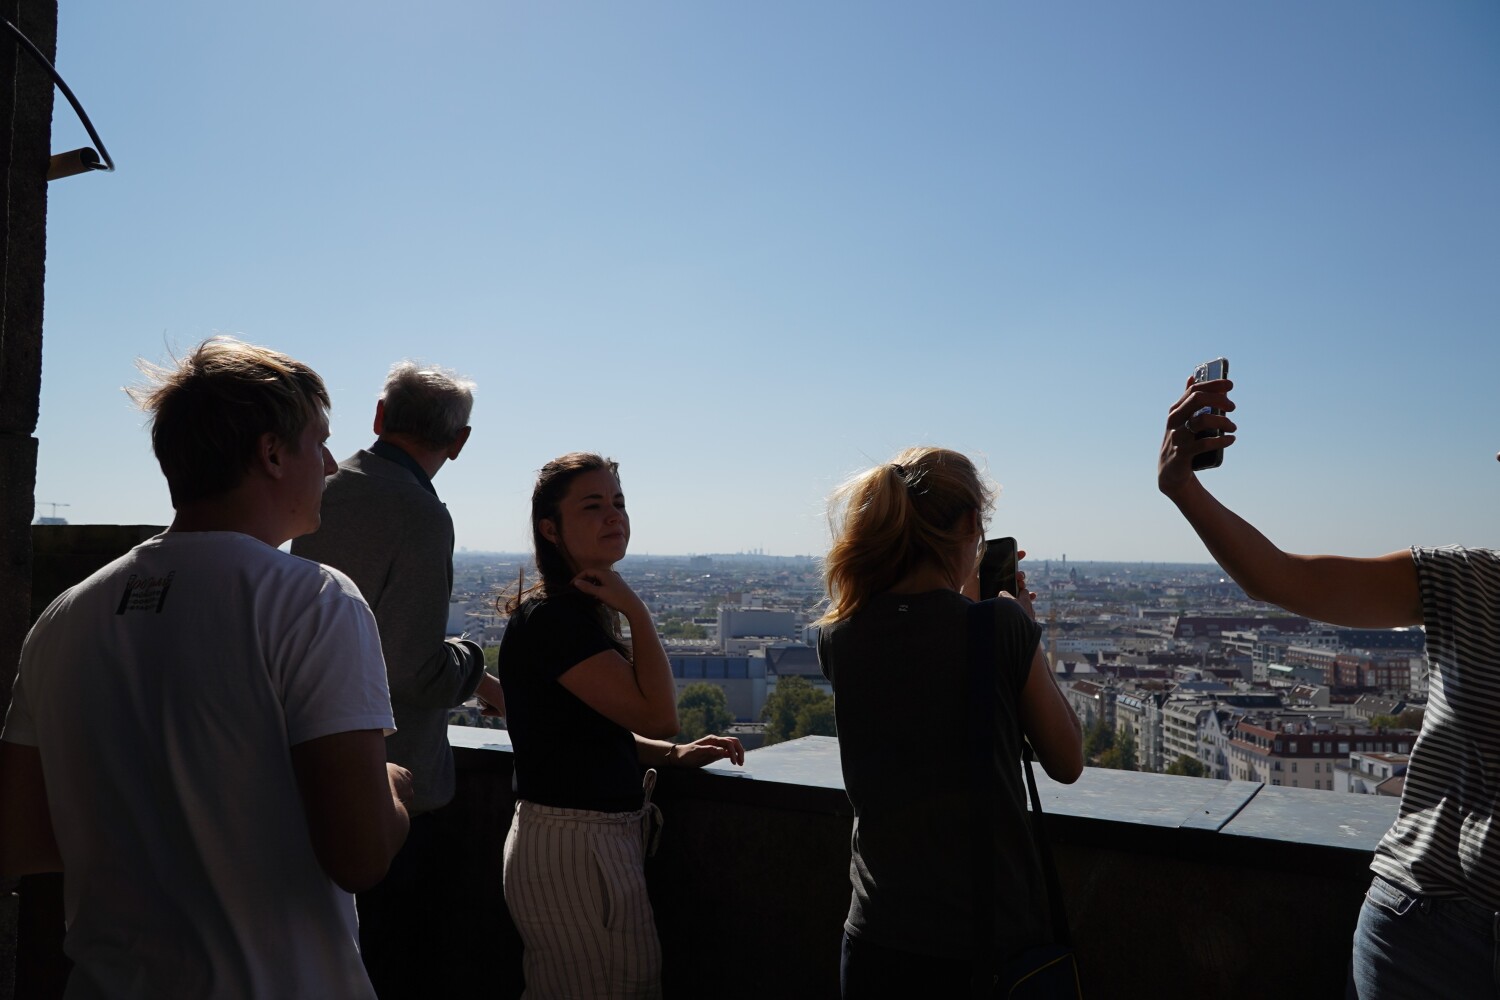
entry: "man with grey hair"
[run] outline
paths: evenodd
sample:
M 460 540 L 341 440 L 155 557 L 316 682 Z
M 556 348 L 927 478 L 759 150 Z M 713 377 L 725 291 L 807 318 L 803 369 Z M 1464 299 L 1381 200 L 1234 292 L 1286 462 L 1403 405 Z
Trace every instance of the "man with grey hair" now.
M 450 880 L 441 875 L 441 864 L 452 855 L 458 830 L 443 810 L 455 793 L 454 765 L 446 728 L 447 711 L 477 694 L 496 713 L 504 708 L 498 680 L 485 672 L 482 648 L 467 639 L 446 637 L 453 577 L 454 530 L 451 517 L 431 481 L 448 461 L 458 458 L 469 437 L 474 383 L 450 371 L 403 361 L 392 367 L 374 415 L 375 443 L 343 461 L 325 485 L 321 529 L 294 542 L 293 553 L 337 568 L 353 579 L 375 613 L 386 663 L 397 732 L 386 741 L 387 759 L 412 771 L 414 790 L 411 833 L 382 885 L 357 897 L 362 951 L 377 992 L 383 997 L 416 995 L 434 985 L 431 976 L 445 942 L 437 934 L 431 910 L 442 909 L 441 894 Z M 424 974 L 420 984 L 402 980 L 419 963 Z M 423 955 L 422 963 L 410 962 L 410 955 Z

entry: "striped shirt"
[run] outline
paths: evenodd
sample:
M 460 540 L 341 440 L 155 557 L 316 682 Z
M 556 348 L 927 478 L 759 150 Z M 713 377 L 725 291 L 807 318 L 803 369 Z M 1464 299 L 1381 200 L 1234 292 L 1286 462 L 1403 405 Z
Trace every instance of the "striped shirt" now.
M 1484 549 L 1412 547 L 1421 596 L 1430 676 L 1430 697 L 1421 732 L 1412 752 L 1398 819 L 1379 844 L 1371 867 L 1377 874 L 1419 894 L 1437 897 L 1462 897 L 1500 911 L 1500 820 L 1496 819 L 1500 780 L 1500 552 Z

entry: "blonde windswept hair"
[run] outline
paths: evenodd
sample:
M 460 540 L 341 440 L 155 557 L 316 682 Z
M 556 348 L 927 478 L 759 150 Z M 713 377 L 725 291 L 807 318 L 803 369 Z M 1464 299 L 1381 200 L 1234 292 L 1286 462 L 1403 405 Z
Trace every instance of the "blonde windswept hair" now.
M 227 492 L 240 484 L 254 457 L 257 439 L 268 431 L 295 450 L 304 429 L 317 413 L 330 409 L 330 398 L 321 377 L 305 364 L 270 348 L 249 344 L 228 336 L 213 336 L 200 343 L 186 356 L 163 365 L 137 360 L 146 382 L 125 390 L 132 400 L 150 415 L 152 446 L 168 485 L 174 508 Z
M 914 447 L 901 452 L 892 461 L 860 473 L 835 490 L 829 500 L 829 517 L 834 541 L 823 567 L 830 606 L 815 625 L 824 626 L 850 618 L 872 597 L 890 588 L 912 571 L 926 565 L 939 568 L 959 586 L 973 556 L 965 547 L 973 528 L 969 517 L 977 511 L 983 523 L 993 508 L 996 489 L 979 475 L 973 463 L 959 452 L 935 447 Z

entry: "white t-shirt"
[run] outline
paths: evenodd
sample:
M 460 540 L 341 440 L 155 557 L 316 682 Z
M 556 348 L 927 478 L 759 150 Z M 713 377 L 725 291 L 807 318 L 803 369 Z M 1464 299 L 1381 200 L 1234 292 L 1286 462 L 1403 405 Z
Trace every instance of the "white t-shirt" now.
M 373 997 L 359 957 L 353 897 L 335 886 L 315 857 L 290 758 L 290 746 L 326 735 L 394 726 L 375 620 L 355 586 L 340 573 L 236 533 L 165 533 L 139 546 L 55 600 L 35 625 L 26 642 L 2 739 L 39 747 L 52 820 L 64 863 L 68 956 L 75 962 L 67 997 Z

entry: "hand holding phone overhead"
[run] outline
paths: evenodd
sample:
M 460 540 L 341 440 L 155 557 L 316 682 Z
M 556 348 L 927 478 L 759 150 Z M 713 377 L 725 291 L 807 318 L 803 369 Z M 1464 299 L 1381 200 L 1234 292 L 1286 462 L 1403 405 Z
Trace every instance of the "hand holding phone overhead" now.
M 1173 496 L 1196 481 L 1195 471 L 1217 467 L 1222 463 L 1223 449 L 1234 443 L 1237 424 L 1226 415 L 1236 407 L 1228 394 L 1234 385 L 1227 379 L 1227 360 L 1219 359 L 1200 366 L 1188 380 L 1184 391 L 1169 411 L 1158 463 L 1158 487 L 1165 495 Z

